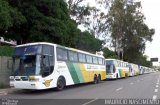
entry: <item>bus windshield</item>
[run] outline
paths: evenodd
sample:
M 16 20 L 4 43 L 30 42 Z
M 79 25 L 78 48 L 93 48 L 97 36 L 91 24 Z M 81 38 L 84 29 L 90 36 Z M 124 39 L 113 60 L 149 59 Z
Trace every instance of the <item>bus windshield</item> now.
M 53 71 L 54 67 L 54 46 L 44 45 L 36 45 L 32 46 L 18 47 L 15 49 L 15 53 L 13 59 L 13 66 L 12 75 L 17 76 L 22 76 L 39 75 L 46 76 L 50 75 Z
M 28 55 L 26 56 L 18 56 L 13 58 L 13 75 L 16 76 L 24 76 L 35 75 L 39 75 L 40 73 L 40 68 L 37 67 L 40 67 L 40 56 L 36 55 Z
M 107 60 L 106 63 L 106 72 L 109 73 L 114 73 L 115 72 L 114 61 L 112 60 Z
M 114 67 L 113 69 L 114 65 L 106 65 L 106 72 L 109 73 L 114 73 Z

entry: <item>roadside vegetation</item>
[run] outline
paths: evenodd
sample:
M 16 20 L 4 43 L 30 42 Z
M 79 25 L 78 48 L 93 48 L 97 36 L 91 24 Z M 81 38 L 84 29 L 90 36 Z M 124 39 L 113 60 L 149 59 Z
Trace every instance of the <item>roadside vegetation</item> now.
M 0 56 L 12 56 L 13 54 L 14 48 L 9 46 L 0 46 Z
M 142 10 L 141 2 L 137 2 L 137 0 L 93 0 L 97 5 L 95 6 L 85 5 L 84 0 L 29 0 L 15 0 L 17 1 L 9 0 L 0 0 L 0 35 L 12 39 L 17 40 L 19 45 L 20 44 L 32 42 L 43 41 L 55 43 L 70 47 L 72 47 L 91 52 L 94 52 L 103 50 L 106 58 L 115 58 L 122 59 L 129 62 L 138 64 L 146 66 L 152 66 L 151 62 L 147 61 L 147 56 L 144 55 L 145 47 L 147 41 L 151 42 L 154 34 L 155 30 L 147 26 L 144 21 L 145 17 L 141 10 Z M 2 55 L 10 55 L 12 50 L 5 47 L 5 51 L 1 51 Z M 86 30 L 82 31 L 77 26 L 81 26 Z M 111 47 L 115 49 L 111 52 L 107 47 Z M 106 43 L 110 43 L 109 46 L 105 47 Z M 103 11 L 98 7 L 104 8 Z

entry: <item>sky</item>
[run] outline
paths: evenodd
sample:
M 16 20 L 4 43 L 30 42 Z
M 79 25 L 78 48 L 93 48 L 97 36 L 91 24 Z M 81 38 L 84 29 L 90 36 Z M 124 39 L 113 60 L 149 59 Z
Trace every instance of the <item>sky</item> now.
M 160 62 L 160 12 L 159 14 L 160 8 L 160 0 L 140 0 L 142 5 L 142 11 L 144 14 L 146 18 L 145 22 L 148 26 L 150 28 L 154 28 L 155 30 L 155 34 L 154 34 L 152 42 L 147 42 L 146 46 L 145 55 L 149 56 L 149 58 L 157 57 L 159 58 L 159 62 Z M 154 65 L 158 65 L 156 66 L 160 65 L 160 63 L 157 62 L 155 62 Z

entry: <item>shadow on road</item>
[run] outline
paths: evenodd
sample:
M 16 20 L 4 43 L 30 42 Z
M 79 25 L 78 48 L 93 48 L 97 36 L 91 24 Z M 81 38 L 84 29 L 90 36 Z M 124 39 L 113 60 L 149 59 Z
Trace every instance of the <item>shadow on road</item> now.
M 44 94 L 52 93 L 56 92 L 54 93 L 61 92 L 69 90 L 81 88 L 90 86 L 94 86 L 95 87 L 99 85 L 100 84 L 106 83 L 104 82 L 106 81 L 102 81 L 98 84 L 88 83 L 84 83 L 68 86 L 66 86 L 63 90 L 59 91 L 58 91 L 54 88 L 41 90 L 37 90 L 23 89 L 13 89 L 13 92 L 9 93 L 12 94 L 21 94 L 21 95 L 25 94 L 26 96 L 26 94 L 30 95 L 34 94 L 32 95 L 40 95 L 46 93 Z

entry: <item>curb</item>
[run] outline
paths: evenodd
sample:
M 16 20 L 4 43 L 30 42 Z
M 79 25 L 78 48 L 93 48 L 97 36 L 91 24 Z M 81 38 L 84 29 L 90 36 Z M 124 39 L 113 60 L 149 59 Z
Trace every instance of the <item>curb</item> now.
M 5 88 L 7 89 L 0 89 L 0 95 L 7 95 L 8 93 L 12 93 L 13 91 L 13 89 L 9 88 Z
M 0 88 L 0 96 L 3 95 L 7 95 L 8 93 L 7 89 L 5 90 L 3 89 L 2 91 Z

